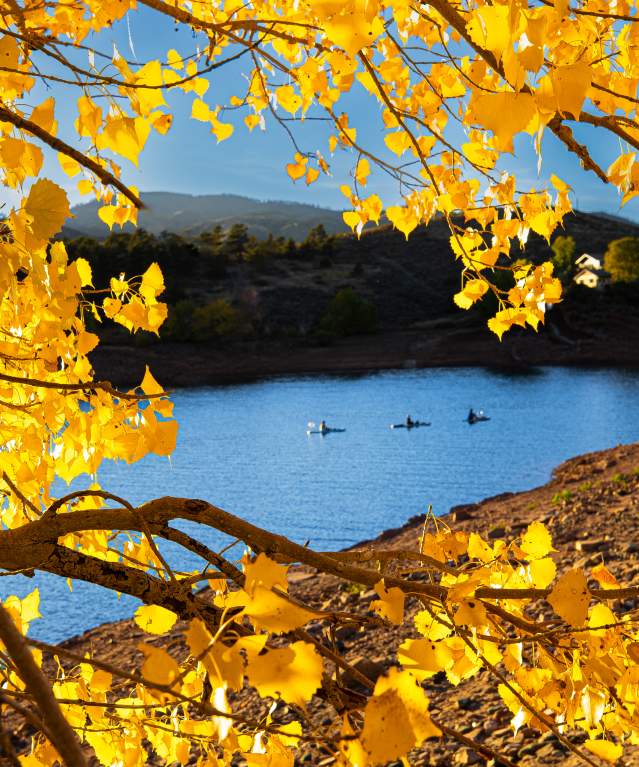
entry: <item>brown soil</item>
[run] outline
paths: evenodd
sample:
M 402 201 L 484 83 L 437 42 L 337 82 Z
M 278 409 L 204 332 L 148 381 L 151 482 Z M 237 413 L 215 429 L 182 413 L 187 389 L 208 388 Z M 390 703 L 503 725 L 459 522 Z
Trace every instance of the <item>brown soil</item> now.
M 572 566 L 590 567 L 604 561 L 617 578 L 626 585 L 639 584 L 639 443 L 574 458 L 557 467 L 549 484 L 518 494 L 507 493 L 470 505 L 457 507 L 441 520 L 460 530 L 474 530 L 489 538 L 516 538 L 533 519 L 545 522 L 552 533 L 560 570 Z M 577 765 L 577 759 L 551 734 L 541 735 L 524 727 L 515 738 L 509 725 L 510 715 L 499 699 L 494 682 L 483 673 L 453 689 L 445 678 L 431 680 L 427 687 L 436 718 L 478 742 L 506 754 L 513 762 L 523 765 Z M 360 630 L 343 628 L 337 631 L 337 648 L 368 677 L 375 679 L 396 662 L 394 653 L 399 642 L 415 633 L 408 619 L 402 628 L 366 627 Z M 97 656 L 129 669 L 138 659 L 137 643 L 149 640 L 131 620 L 102 625 L 64 643 L 76 652 L 93 651 Z M 371 590 L 360 593 L 330 576 L 318 575 L 302 568 L 294 568 L 291 574 L 291 593 L 316 607 L 365 611 L 375 595 Z M 410 763 L 414 767 L 483 764 L 485 760 L 473 749 L 448 739 L 430 741 L 411 754 Z M 424 519 L 419 516 L 398 529 L 387 531 L 374 540 L 361 543 L 357 548 L 377 547 L 415 549 Z M 343 697 L 329 701 L 320 697 L 312 699 L 307 712 L 315 725 L 335 733 L 340 724 L 339 709 L 349 704 Z M 184 653 L 182 626 L 178 623 L 168 636 L 156 639 L 178 657 Z M 312 765 L 332 764 L 321 751 L 308 748 L 300 756 L 300 763 Z M 245 710 L 262 712 L 267 707 L 247 690 L 236 703 Z M 639 766 L 639 752 L 628 748 L 622 764 Z M 285 722 L 293 714 L 287 706 L 281 706 L 274 715 Z M 637 608 L 634 599 L 617 605 L 622 612 Z M 416 611 L 417 605 L 407 600 L 409 614 Z M 319 625 L 308 629 L 319 634 Z

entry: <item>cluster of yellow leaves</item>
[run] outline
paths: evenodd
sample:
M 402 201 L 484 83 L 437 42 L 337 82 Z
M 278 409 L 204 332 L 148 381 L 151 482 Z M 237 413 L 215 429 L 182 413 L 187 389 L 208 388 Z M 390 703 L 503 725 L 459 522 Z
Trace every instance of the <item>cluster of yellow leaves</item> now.
M 346 716 L 334 756 L 343 767 L 366 767 L 404 758 L 411 749 L 441 734 L 422 684 L 441 671 L 454 686 L 484 670 L 499 670 L 499 694 L 512 715 L 513 732 L 524 726 L 560 734 L 576 728 L 586 732 L 585 749 L 611 763 L 622 755 L 623 743 L 639 742 L 639 725 L 634 714 L 639 687 L 639 633 L 631 616 L 617 617 L 602 600 L 593 604 L 586 574 L 577 568 L 557 576 L 551 536 L 543 523 L 533 522 L 516 541 L 491 540 L 441 527 L 422 536 L 420 553 L 441 563 L 446 594 L 440 601 L 428 600 L 412 619 L 417 637 L 404 640 L 397 650 L 398 665 L 379 678 L 362 709 L 362 718 Z M 205 619 L 194 617 L 184 629 L 188 655 L 180 660 L 153 644 L 138 646 L 144 658 L 138 682 L 127 692 L 115 687 L 111 672 L 92 666 L 90 657 L 72 673 L 61 671 L 53 691 L 68 702 L 62 707 L 69 722 L 78 726 L 102 765 L 111 765 L 126 753 L 129 767 L 146 763 L 145 741 L 158 757 L 185 764 L 196 741 L 200 764 L 229 764 L 240 755 L 248 764 L 290 767 L 305 728 L 305 709 L 321 685 L 336 671 L 326 664 L 310 637 L 297 638 L 292 632 L 326 616 L 302 606 L 289 596 L 287 569 L 261 554 L 243 559 L 243 586 L 230 591 L 224 581 L 212 582 L 215 605 L 223 610 L 220 626 L 214 630 Z M 375 588 L 380 598 L 370 606 L 383 620 L 400 626 L 404 619 L 404 591 L 380 580 Z M 151 604 L 136 611 L 136 623 L 151 635 L 163 634 L 175 627 L 175 613 Z M 271 702 L 268 716 L 248 727 L 237 697 L 247 686 Z M 25 633 L 31 620 L 39 616 L 37 590 L 23 601 L 12 596 L 4 605 Z M 529 623 L 527 611 L 535 590 L 541 590 L 561 621 L 548 624 Z M 38 741 L 26 764 L 52 764 L 54 757 L 45 741 Z M 589 575 L 605 589 L 617 588 L 615 578 L 600 564 Z M 225 616 L 256 630 L 246 634 L 224 633 Z M 272 716 L 280 703 L 288 705 L 294 719 L 284 725 Z M 188 703 L 195 699 L 208 706 L 209 716 L 201 717 Z M 9 674 L 7 688 L 22 690 L 22 680 Z M 92 727 L 83 727 L 88 715 Z
M 639 148 L 639 129 L 633 127 L 636 80 L 633 24 L 609 24 L 606 16 L 570 14 L 567 6 L 494 5 L 475 0 L 464 14 L 414 10 L 406 0 L 362 0 L 307 2 L 264 0 L 245 5 L 218 2 L 195 8 L 185 0 L 179 0 L 170 8 L 158 9 L 194 29 L 204 42 L 192 53 L 173 49 L 140 65 L 132 65 L 115 48 L 110 63 L 114 75 L 105 76 L 90 56 L 89 76 L 112 97 L 100 102 L 89 87 L 77 99 L 76 133 L 88 142 L 87 153 L 104 172 L 120 179 L 119 157 L 136 164 L 152 130 L 164 135 L 174 119 L 165 95 L 176 89 L 192 97 L 191 117 L 208 124 L 219 143 L 233 136 L 234 122 L 220 119 L 224 109 L 239 110 L 248 129 L 266 128 L 267 120 L 322 118 L 332 126 L 326 138 L 330 156 L 339 149 L 357 150 L 354 175 L 358 188 L 366 185 L 372 163 L 390 173 L 400 184 L 401 203 L 386 205 L 376 193 L 365 198 L 349 193 L 352 208 L 343 218 L 359 234 L 368 222 L 379 223 L 385 207 L 386 218 L 406 235 L 438 213 L 449 218 L 454 232 L 453 251 L 462 259 L 471 283 L 456 302 L 466 308 L 481 298 L 481 285 L 491 283 L 493 269 L 505 267 L 513 238 L 525 242 L 529 229 L 549 238 L 571 207 L 568 186 L 552 181 L 559 194 L 554 201 L 548 190 L 517 192 L 516 179 L 497 166 L 503 155 L 512 152 L 519 133 L 533 138 L 541 160 L 543 132 L 554 131 L 572 152 L 571 135 L 557 130 L 558 120 L 580 120 L 609 129 Z M 93 33 L 126 16 L 134 4 L 110 3 L 103 6 L 86 0 L 87 14 L 66 9 L 45 14 L 37 7 L 26 9 L 14 23 L 83 42 Z M 57 129 L 55 102 L 51 97 L 24 115 L 16 101 L 33 88 L 31 53 L 9 34 L 0 38 L 0 53 L 9 67 L 1 76 L 4 100 L 14 111 L 54 137 Z M 72 177 L 82 174 L 77 187 L 82 194 L 93 193 L 103 204 L 99 215 L 110 227 L 135 221 L 137 211 L 130 198 L 66 152 L 58 154 L 64 171 Z M 40 172 L 43 159 L 41 148 L 4 122 L 0 131 L 0 159 L 6 183 L 15 188 Z M 251 63 L 242 93 L 212 107 L 203 100 L 210 86 L 203 70 L 221 64 L 236 46 L 249 48 Z M 508 292 L 499 295 L 500 313 L 489 326 L 500 335 L 513 324 L 542 322 L 546 306 L 561 299 L 557 290 L 533 293 L 531 284 L 521 304 Z M 359 113 L 348 113 L 349 95 L 360 88 L 374 101 L 364 120 L 378 119 L 389 156 L 375 155 L 358 144 Z M 285 169 L 293 180 L 304 178 L 309 185 L 331 169 L 316 146 L 311 152 L 298 151 Z M 605 173 L 628 200 L 635 195 L 639 173 L 634 151 L 623 153 Z M 413 45 L 444 55 L 433 64 L 416 64 L 408 52 Z M 448 60 L 447 38 L 465 39 L 459 61 Z M 460 146 L 451 115 L 465 127 L 467 138 Z M 609 116 L 622 111 L 625 123 L 617 125 Z M 460 231 L 456 218 L 466 219 L 469 228 Z M 612 55 L 598 56 L 595 51 L 614 48 Z
M 43 510 L 52 502 L 52 485 L 57 477 L 68 482 L 84 474 L 95 474 L 104 458 L 134 461 L 151 452 L 167 456 L 174 448 L 178 424 L 170 419 L 172 407 L 149 372 L 144 379 L 140 396 L 156 396 L 146 406 L 135 397 L 121 397 L 111 388 L 94 388 L 90 354 L 100 341 L 97 334 L 87 330 L 84 319 L 88 312 L 100 323 L 107 317 L 133 331 L 145 330 L 157 333 L 168 309 L 159 299 L 164 289 L 162 274 L 155 263 L 143 275 L 113 279 L 110 286 L 111 294 L 98 303 L 89 262 L 81 258 L 71 262 L 62 241 L 50 242 L 69 217 L 69 201 L 63 189 L 48 179 L 38 178 L 40 163 L 31 161 L 37 155 L 23 139 L 4 136 L 1 150 L 7 183 L 21 187 L 32 181 L 25 195 L 7 217 L 6 226 L 11 235 L 0 242 L 0 376 L 1 440 L 0 475 L 5 475 L 36 508 Z M 10 489 L 3 502 L 3 525 L 15 528 L 29 520 L 29 510 L 21 498 Z M 31 112 L 30 120 L 49 132 L 56 132 L 51 98 Z M 85 109 L 85 126 L 98 119 Z M 135 209 L 112 207 L 115 212 Z M 74 171 L 73 163 L 67 163 L 67 170 Z
M 319 178 L 320 172 L 317 168 L 308 165 L 310 159 L 299 153 L 296 153 L 294 157 L 294 162 L 287 164 L 287 172 L 290 177 L 294 181 L 304 177 L 307 186 L 313 183 Z

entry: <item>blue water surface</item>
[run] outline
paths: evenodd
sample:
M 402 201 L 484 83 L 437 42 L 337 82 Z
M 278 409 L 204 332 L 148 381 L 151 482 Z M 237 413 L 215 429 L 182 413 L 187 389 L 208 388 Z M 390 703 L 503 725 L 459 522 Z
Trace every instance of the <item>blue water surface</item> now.
M 248 520 L 318 549 L 339 549 L 400 524 L 431 506 L 438 515 L 454 506 L 506 491 L 519 491 L 547 482 L 553 467 L 570 456 L 639 439 L 639 372 L 626 370 L 541 368 L 525 374 L 463 368 L 396 371 L 353 377 L 316 376 L 276 379 L 250 384 L 176 391 L 173 398 L 180 429 L 177 448 L 171 459 L 150 457 L 133 466 L 111 464 L 103 468 L 100 478 L 105 488 L 136 503 L 165 495 L 204 498 Z M 131 615 L 137 603 L 133 598 L 116 596 L 96 586 L 75 582 L 72 593 L 62 579 L 39 575 L 32 579 L 17 577 L 0 579 L 0 594 L 26 594 L 37 585 L 41 589 L 43 619 L 33 623 L 31 634 L 57 641 L 103 622 Z M 307 422 L 322 420 L 347 431 L 323 436 L 306 434 Z M 433 422 L 430 428 L 391 430 L 388 425 L 403 421 L 407 415 Z M 225 542 L 217 532 L 191 525 L 201 540 L 215 547 Z M 470 426 L 464 420 L 470 406 L 490 414 L 491 421 Z M 177 567 L 196 567 L 195 559 L 173 559 Z

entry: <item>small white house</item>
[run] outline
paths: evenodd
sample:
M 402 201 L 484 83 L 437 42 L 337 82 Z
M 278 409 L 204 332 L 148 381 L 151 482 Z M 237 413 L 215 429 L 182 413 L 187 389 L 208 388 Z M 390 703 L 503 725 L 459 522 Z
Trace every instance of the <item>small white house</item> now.
M 598 271 L 602 270 L 602 264 L 601 260 L 589 254 L 584 253 L 575 260 L 575 265 L 578 272 L 585 270 Z
M 595 289 L 599 287 L 600 280 L 600 276 L 597 272 L 587 268 L 583 268 L 575 275 L 574 280 L 576 284 L 584 286 L 588 288 Z
M 609 281 L 609 275 L 603 267 L 602 260 L 587 253 L 584 253 L 575 260 L 575 269 L 576 273 L 573 280 L 576 284 L 592 289 L 599 289 Z

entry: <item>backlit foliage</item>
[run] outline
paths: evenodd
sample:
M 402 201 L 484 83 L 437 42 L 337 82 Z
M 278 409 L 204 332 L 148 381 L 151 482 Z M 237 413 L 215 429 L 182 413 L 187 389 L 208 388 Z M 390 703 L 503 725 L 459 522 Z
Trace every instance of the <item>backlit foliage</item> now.
M 80 192 L 100 200 L 100 218 L 112 227 L 135 221 L 141 199 L 124 181 L 152 132 L 170 131 L 174 91 L 189 99 L 189 115 L 223 142 L 236 131 L 287 127 L 294 143 L 284 174 L 309 185 L 330 172 L 335 152 L 350 151 L 353 177 L 341 180 L 349 207 L 344 220 L 356 231 L 384 215 L 405 234 L 438 215 L 448 218 L 452 251 L 463 267 L 463 284 L 453 300 L 465 309 L 493 290 L 501 303 L 488 326 L 500 336 L 515 324 L 536 327 L 562 291 L 549 263 L 516 267 L 512 289 L 500 292 L 491 279 L 495 269 L 506 269 L 512 241 L 524 243 L 531 230 L 548 239 L 570 209 L 570 188 L 554 175 L 549 189 L 523 189 L 506 166 L 515 141 L 532 140 L 540 156 L 544 134 L 551 133 L 592 173 L 619 188 L 624 202 L 637 194 L 639 133 L 635 118 L 639 72 L 635 4 L 594 0 L 571 7 L 567 0 L 501 3 L 392 0 L 287 0 L 195 3 L 182 0 L 82 0 L 40 2 L 0 1 L 0 170 L 15 199 L 0 230 L 0 476 L 3 484 L 0 564 L 4 575 L 42 570 L 64 578 L 86 580 L 141 599 L 135 622 L 149 634 L 138 669 L 128 670 L 25 638 L 38 612 L 39 594 L 5 600 L 0 610 L 1 711 L 27 720 L 35 731 L 29 754 L 17 755 L 4 735 L 0 744 L 9 763 L 26 765 L 84 764 L 94 756 L 103 765 L 145 765 L 151 755 L 165 762 L 289 767 L 301 743 L 317 742 L 344 767 L 380 764 L 402 758 L 427 738 L 465 738 L 433 711 L 421 683 L 442 671 L 453 686 L 485 669 L 494 678 L 515 730 L 525 725 L 554 735 L 587 764 L 619 759 L 625 743 L 639 743 L 639 635 L 633 615 L 618 617 L 607 604 L 637 591 L 620 587 L 605 567 L 556 573 L 550 535 L 536 522 L 517 541 L 491 541 L 432 525 L 412 552 L 320 553 L 264 531 L 201 501 L 164 498 L 137 508 L 99 488 L 97 473 L 103 458 L 136 461 L 149 453 L 169 456 L 178 434 L 170 401 L 149 371 L 136 389 L 122 392 L 94 379 L 88 355 L 100 341 L 85 322 L 115 321 L 131 331 L 158 331 L 166 316 L 163 275 L 155 264 L 142 275 L 114 274 L 108 285 L 94 285 L 88 261 L 69 261 L 63 243 L 52 241 L 70 214 L 66 192 L 41 173 L 46 155 L 55 159 Z M 331 638 L 340 625 L 403 624 L 406 596 L 420 600 L 412 637 L 400 644 L 397 665 L 374 683 L 340 656 Z M 190 49 L 162 51 L 142 65 L 99 49 L 100 34 L 141 6 L 194 32 Z M 323 612 L 288 595 L 287 565 L 297 562 L 375 590 L 374 614 Z M 197 521 L 242 541 L 248 548 L 240 567 L 179 530 L 175 520 Z M 576 122 L 619 138 L 620 154 L 607 171 L 572 134 Z M 305 712 L 315 694 L 323 694 L 344 720 L 340 733 L 316 731 Z M 207 76 L 227 63 L 243 71 L 230 103 L 217 103 Z M 203 569 L 186 573 L 164 559 L 164 539 L 200 557 Z M 326 121 L 323 146 L 302 147 L 294 124 L 310 117 Z M 268 703 L 267 714 L 253 719 L 236 700 L 247 684 Z M 183 634 L 188 652 L 177 659 L 152 641 L 167 631 Z M 395 179 L 401 204 L 387 205 L 372 189 L 383 173 Z M 75 113 L 59 108 L 53 95 L 39 101 L 40 83 L 71 91 Z M 363 122 L 377 124 L 386 149 L 376 153 L 357 136 Z M 80 482 L 83 489 L 56 498 L 54 481 Z M 356 89 L 371 101 L 364 115 L 351 107 Z M 587 733 L 582 747 L 566 737 L 575 728 Z M 290 704 L 291 721 L 277 720 L 280 703 Z M 369 693 L 349 693 L 349 676 Z M 477 752 L 509 762 L 477 743 Z

